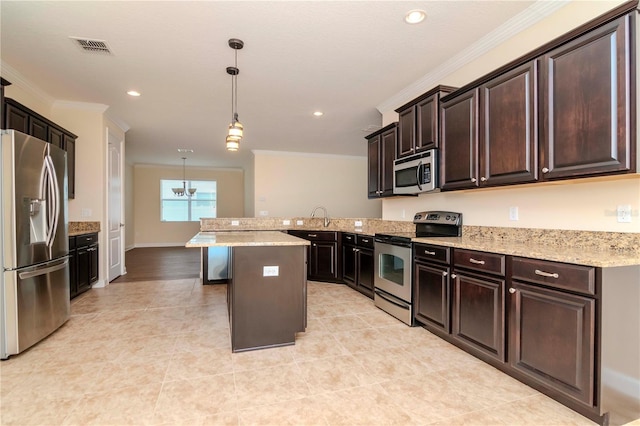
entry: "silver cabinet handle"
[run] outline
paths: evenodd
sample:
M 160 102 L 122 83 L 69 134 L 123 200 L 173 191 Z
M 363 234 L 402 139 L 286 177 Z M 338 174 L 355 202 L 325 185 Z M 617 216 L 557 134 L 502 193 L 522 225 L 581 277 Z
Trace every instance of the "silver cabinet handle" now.
M 480 178 L 481 182 L 486 182 L 487 180 L 487 178 L 483 176 Z
M 472 183 L 474 183 L 478 180 L 477 179 L 472 177 L 471 179 L 470 179 Z
M 536 275 L 539 275 L 544 277 L 555 278 L 559 278 L 559 274 L 557 273 L 551 273 L 543 271 L 537 269 L 534 271 Z
M 436 252 L 428 251 L 429 250 L 424 250 L 424 252 L 425 254 L 433 256 L 436 255 Z
M 448 272 L 444 271 L 442 273 L 443 278 L 444 276 L 445 278 L 448 274 Z
M 352 248 L 352 251 L 355 252 L 358 250 L 356 248 Z
M 542 170 L 543 173 L 548 173 L 549 171 L 550 170 L 546 167 L 543 167 Z
M 371 241 L 368 239 L 362 239 L 363 242 L 368 243 Z
M 308 234 L 308 237 L 317 237 L 317 234 Z
M 455 279 L 456 277 L 457 279 L 457 275 L 454 273 L 455 274 L 451 274 L 451 277 Z
M 475 264 L 484 265 L 485 263 L 485 261 L 483 260 L 477 260 L 473 258 L 470 258 L 469 260 L 470 262 Z
M 514 288 L 509 288 L 509 292 L 510 294 L 514 294 L 516 291 L 516 289 Z

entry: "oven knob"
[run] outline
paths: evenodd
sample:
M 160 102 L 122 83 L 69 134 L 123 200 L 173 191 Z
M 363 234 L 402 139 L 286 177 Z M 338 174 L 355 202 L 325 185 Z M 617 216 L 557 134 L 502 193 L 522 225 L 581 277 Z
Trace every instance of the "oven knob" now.
M 450 214 L 449 216 L 448 214 L 446 217 L 446 220 L 450 220 L 451 218 Z

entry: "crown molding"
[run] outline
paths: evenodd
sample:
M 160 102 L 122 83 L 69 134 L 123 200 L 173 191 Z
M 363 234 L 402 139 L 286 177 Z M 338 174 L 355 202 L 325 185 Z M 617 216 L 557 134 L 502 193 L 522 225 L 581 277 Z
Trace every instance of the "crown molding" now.
M 395 110 L 399 106 L 408 102 L 420 94 L 440 84 L 447 76 L 503 43 L 505 41 L 530 27 L 568 4 L 572 0 L 562 0 L 552 1 L 538 0 L 529 7 L 500 26 L 429 73 L 420 79 L 403 89 L 395 95 L 379 104 L 376 108 L 382 113 Z
M 105 117 L 111 121 L 117 126 L 124 132 L 126 133 L 131 127 L 128 123 L 118 117 L 113 116 L 110 111 L 110 110 L 106 109 L 108 110 L 105 113 Z
M 105 112 L 109 106 L 104 104 L 72 101 L 67 101 L 57 100 L 53 102 L 53 108 L 62 108 L 83 110 L 88 111 L 92 111 L 101 113 L 105 113 Z
M 336 158 L 359 160 L 365 159 L 368 157 L 364 156 L 341 155 L 333 154 L 311 153 L 297 152 L 281 151 L 267 150 L 250 150 L 254 155 L 254 157 L 259 155 L 266 156 L 291 157 L 298 157 L 321 158 L 331 158 L 338 159 Z
M 43 90 L 24 77 L 22 74 L 4 61 L 0 59 L 0 73 L 4 79 L 9 81 L 13 85 L 19 87 L 29 93 L 36 98 L 41 100 L 48 105 L 53 105 L 55 99 L 49 95 Z

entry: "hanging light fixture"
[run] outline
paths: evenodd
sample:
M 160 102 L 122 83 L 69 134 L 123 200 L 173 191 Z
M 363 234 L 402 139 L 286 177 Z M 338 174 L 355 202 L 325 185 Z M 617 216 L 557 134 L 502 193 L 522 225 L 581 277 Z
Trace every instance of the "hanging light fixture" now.
M 177 196 L 184 196 L 186 195 L 190 197 L 194 195 L 197 189 L 195 188 L 191 188 L 187 189 L 186 186 L 186 170 L 185 166 L 186 162 L 186 157 L 182 157 L 183 163 L 183 185 L 182 187 L 172 188 L 173 193 Z
M 239 143 L 243 136 L 243 125 L 238 121 L 237 104 L 237 77 L 239 73 L 239 70 L 237 66 L 237 51 L 243 48 L 244 44 L 242 40 L 231 38 L 228 42 L 229 46 L 235 51 L 235 66 L 226 68 L 227 73 L 232 76 L 232 115 L 231 122 L 228 129 L 228 133 L 226 139 L 226 148 L 230 151 L 237 151 L 239 148 Z

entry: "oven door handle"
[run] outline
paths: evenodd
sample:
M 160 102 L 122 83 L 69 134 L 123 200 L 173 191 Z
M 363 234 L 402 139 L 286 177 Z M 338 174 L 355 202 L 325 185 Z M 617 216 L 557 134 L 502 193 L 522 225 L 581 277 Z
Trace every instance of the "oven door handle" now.
M 417 185 L 419 190 L 422 191 L 421 179 L 422 173 L 423 164 L 422 161 L 420 161 L 416 169 L 416 179 Z
M 380 291 L 381 290 L 375 289 L 374 288 L 374 292 L 379 296 L 384 299 L 388 302 L 400 308 L 405 310 L 409 310 L 411 308 L 406 304 L 402 304 L 396 301 L 396 300 L 400 300 L 390 295 L 385 294 Z

